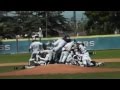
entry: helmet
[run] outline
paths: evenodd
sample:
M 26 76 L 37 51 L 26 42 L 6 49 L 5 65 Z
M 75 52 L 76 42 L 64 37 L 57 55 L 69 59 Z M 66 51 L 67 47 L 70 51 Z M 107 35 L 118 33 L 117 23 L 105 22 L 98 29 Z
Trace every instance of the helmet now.
M 69 35 L 65 35 L 64 34 L 63 39 L 70 39 L 70 36 Z
M 71 42 L 70 36 L 68 35 L 66 35 L 62 38 L 67 42 Z
M 80 43 L 84 46 L 86 45 L 84 43 Z

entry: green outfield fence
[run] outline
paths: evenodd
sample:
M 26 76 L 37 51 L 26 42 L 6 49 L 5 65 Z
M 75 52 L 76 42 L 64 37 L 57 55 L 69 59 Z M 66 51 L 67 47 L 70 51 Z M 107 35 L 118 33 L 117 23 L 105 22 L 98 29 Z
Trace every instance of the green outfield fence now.
M 71 39 L 76 39 L 76 41 L 79 41 L 85 43 L 86 46 L 88 50 L 101 50 L 116 49 L 120 49 L 120 34 L 116 35 L 101 35 L 87 36 L 71 37 Z M 7 40 L 2 40 L 0 43 L 0 54 L 7 54 L 22 53 L 27 53 L 28 51 L 29 46 L 31 42 L 31 39 L 17 39 L 19 40 L 14 39 L 11 39 Z M 55 40 L 59 38 L 62 38 L 60 37 L 55 37 L 53 38 L 43 38 L 40 40 L 44 43 L 45 43 Z

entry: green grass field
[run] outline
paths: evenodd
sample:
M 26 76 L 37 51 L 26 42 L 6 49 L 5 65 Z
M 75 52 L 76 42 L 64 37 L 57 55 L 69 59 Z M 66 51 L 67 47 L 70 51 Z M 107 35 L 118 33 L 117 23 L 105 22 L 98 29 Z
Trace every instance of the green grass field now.
M 120 50 L 108 50 L 104 51 L 103 50 L 99 51 L 96 51 L 96 55 L 94 55 L 91 57 L 97 59 L 101 59 L 114 58 L 120 58 Z
M 29 57 L 30 59 L 30 54 L 26 53 L 28 54 L 13 54 L 9 55 L 11 54 L 4 55 L 0 55 L 0 63 L 9 63 L 22 62 L 28 62 Z M 94 59 L 98 59 L 111 58 L 120 58 L 120 50 L 108 50 L 104 51 L 100 50 L 102 51 L 96 51 L 96 55 L 94 55 L 90 56 Z
M 90 78 L 95 79 L 102 79 L 100 78 L 105 79 L 115 79 L 120 78 L 120 72 L 115 72 L 113 73 L 97 73 L 81 74 L 66 74 L 62 75 L 64 74 L 54 75 L 45 75 L 29 76 L 18 76 L 12 77 L 14 76 L 10 77 L 0 77 L 2 79 L 21 79 L 19 78 L 26 79 L 92 79 Z M 15 55 L 0 55 L 0 63 L 8 63 L 23 62 L 28 62 L 28 60 L 30 56 L 30 54 L 17 54 Z M 93 55 L 92 58 L 95 59 L 110 58 L 120 58 L 120 50 L 107 50 L 105 51 L 96 51 L 96 55 Z M 107 68 L 105 67 L 112 68 L 120 68 L 120 62 L 108 62 L 110 63 L 106 63 L 105 66 L 99 67 L 102 68 Z M 1 66 L 3 67 L 0 67 L 0 73 L 4 72 L 13 71 L 13 66 L 9 66 L 5 67 Z
M 29 58 L 30 58 L 30 54 L 8 54 L 6 55 L 0 55 L 0 63 L 11 63 L 24 62 L 28 62 Z

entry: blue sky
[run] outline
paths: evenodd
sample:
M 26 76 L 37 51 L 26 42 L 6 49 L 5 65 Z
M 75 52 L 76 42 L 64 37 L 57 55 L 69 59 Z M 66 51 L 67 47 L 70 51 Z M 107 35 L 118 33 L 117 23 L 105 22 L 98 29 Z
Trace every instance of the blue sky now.
M 62 14 L 67 18 L 69 18 L 73 17 L 73 11 L 66 11 Z M 76 19 L 79 20 L 80 20 L 82 16 L 85 11 L 76 11 Z

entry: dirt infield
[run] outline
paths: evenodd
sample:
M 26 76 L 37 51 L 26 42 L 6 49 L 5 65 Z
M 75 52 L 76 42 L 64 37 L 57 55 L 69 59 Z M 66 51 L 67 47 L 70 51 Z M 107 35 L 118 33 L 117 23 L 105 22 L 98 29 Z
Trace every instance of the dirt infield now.
M 120 69 L 115 69 L 103 68 L 105 69 L 101 68 L 89 67 L 82 67 L 70 65 L 58 64 L 50 64 L 46 66 L 39 66 L 31 69 L 27 69 L 23 70 L 15 71 L 3 73 L 0 74 L 0 76 L 20 76 L 25 75 L 23 76 L 28 75 L 36 75 L 51 74 L 69 74 L 84 73 L 93 73 L 98 72 L 96 73 L 105 72 L 111 72 L 120 71 Z
M 0 73 L 0 76 L 14 76 L 29 75 L 34 75 L 49 74 L 68 74 L 83 73 L 94 73 L 107 72 L 111 72 L 120 71 L 120 68 L 107 68 L 91 67 L 82 67 L 70 65 L 58 64 L 50 64 L 46 66 L 40 66 L 30 69 L 21 70 L 17 71 L 17 70 L 15 71 L 3 73 Z M 96 61 L 107 62 L 120 62 L 120 59 L 102 59 L 98 60 L 94 60 Z M 24 62 L 22 63 L 12 63 L 0 64 L 0 66 L 10 66 L 21 65 L 25 65 L 28 63 L 24 63 Z

